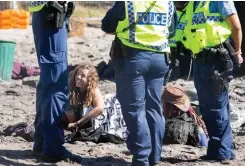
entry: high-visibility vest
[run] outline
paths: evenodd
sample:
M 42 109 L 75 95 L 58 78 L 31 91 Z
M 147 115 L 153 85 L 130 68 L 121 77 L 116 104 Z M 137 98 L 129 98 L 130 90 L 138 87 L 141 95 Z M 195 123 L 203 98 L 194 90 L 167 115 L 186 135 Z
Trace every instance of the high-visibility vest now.
M 225 21 L 220 14 L 221 13 L 210 13 L 209 7 L 210 1 L 200 1 L 195 11 L 193 12 L 194 5 L 194 1 L 190 1 L 187 6 L 186 11 L 186 16 L 187 24 L 184 29 L 183 35 L 182 42 L 186 48 L 191 50 L 194 54 L 196 54 L 200 52 L 205 48 L 213 47 L 218 45 L 222 43 L 227 40 L 230 36 L 231 34 L 231 30 L 229 26 Z
M 183 31 L 185 27 L 186 24 L 185 19 L 185 11 L 179 11 L 177 10 L 178 22 L 176 29 L 175 36 L 169 39 L 169 46 L 172 47 L 176 47 L 176 42 L 181 41 L 183 35 Z
M 28 5 L 28 8 L 29 12 L 37 12 L 41 10 L 48 2 L 49 1 L 30 1 Z
M 119 21 L 116 31 L 118 37 L 124 45 L 135 48 L 153 51 L 158 52 L 170 52 L 170 49 L 168 45 L 168 37 L 169 33 L 168 29 L 170 22 L 169 16 L 170 16 L 169 5 L 173 2 L 167 1 L 157 1 L 150 11 L 146 13 L 143 19 L 141 20 L 134 26 L 123 32 L 123 30 L 136 22 L 147 10 L 151 5 L 154 1 L 125 1 L 125 13 L 126 17 L 123 21 Z

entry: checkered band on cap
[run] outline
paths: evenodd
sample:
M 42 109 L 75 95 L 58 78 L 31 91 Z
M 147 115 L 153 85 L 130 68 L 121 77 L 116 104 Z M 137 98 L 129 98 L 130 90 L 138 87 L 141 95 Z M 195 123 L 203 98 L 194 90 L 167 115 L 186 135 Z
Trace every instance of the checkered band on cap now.
M 133 25 L 135 23 L 135 19 L 134 12 L 133 3 L 132 1 L 128 1 L 127 4 L 128 11 L 128 15 L 129 25 Z M 131 26 L 133 27 L 130 27 L 129 34 L 129 38 L 130 42 L 134 42 L 135 40 L 135 26 Z
M 29 3 L 29 7 L 34 7 L 45 4 L 49 1 L 32 1 L 30 2 Z

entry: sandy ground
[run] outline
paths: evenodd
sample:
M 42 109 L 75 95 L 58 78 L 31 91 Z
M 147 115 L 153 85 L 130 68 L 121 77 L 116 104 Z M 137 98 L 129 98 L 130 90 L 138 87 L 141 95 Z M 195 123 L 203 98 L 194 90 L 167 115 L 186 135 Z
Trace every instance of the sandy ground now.
M 35 114 L 35 88 L 24 84 L 22 80 L 13 81 L 0 82 L 0 133 L 9 125 L 19 122 L 24 122 L 33 123 Z M 85 37 L 74 37 L 68 39 L 69 49 L 68 53 L 69 57 L 69 64 L 76 64 L 85 61 L 89 61 L 96 65 L 104 60 L 108 61 L 109 57 L 108 54 L 113 36 L 106 36 L 100 29 L 92 28 L 86 28 Z M 105 144 L 96 144 L 89 142 L 79 142 L 76 144 L 65 144 L 65 146 L 73 152 L 81 155 L 85 158 L 82 165 L 126 165 L 130 163 L 132 157 L 129 153 L 125 145 Z M 11 136 L 5 137 L 0 135 L 0 165 L 17 165 L 21 166 L 30 165 L 57 165 L 61 166 L 66 165 L 78 165 L 72 163 L 62 162 L 50 164 L 41 162 L 39 158 L 33 154 L 31 150 L 33 143 L 27 142 L 21 138 Z M 163 147 L 162 156 L 160 165 L 167 166 L 180 166 L 184 165 L 189 166 L 218 166 L 223 164 L 217 162 L 210 162 L 202 161 L 198 158 L 206 153 L 206 148 L 197 148 L 189 146 L 179 145 L 169 145 Z M 15 54 L 15 61 L 23 62 L 27 65 L 33 66 L 37 66 L 37 61 L 34 47 L 32 31 L 31 28 L 24 30 L 0 30 L 0 39 L 13 39 L 17 42 Z M 231 102 L 241 110 L 245 110 L 244 98 L 245 92 L 244 78 L 239 78 L 232 82 L 230 89 L 231 91 Z M 239 132 L 234 134 L 237 156 L 237 160 L 231 162 L 229 165 L 236 166 L 245 166 L 245 128 L 240 128 Z M 100 81 L 100 87 L 103 94 L 115 92 L 115 83 L 110 81 Z M 192 81 L 185 82 L 180 80 L 186 88 L 194 88 Z M 11 90 L 18 93 L 6 93 L 7 90 Z M 30 79 L 36 80 L 39 78 L 27 78 Z

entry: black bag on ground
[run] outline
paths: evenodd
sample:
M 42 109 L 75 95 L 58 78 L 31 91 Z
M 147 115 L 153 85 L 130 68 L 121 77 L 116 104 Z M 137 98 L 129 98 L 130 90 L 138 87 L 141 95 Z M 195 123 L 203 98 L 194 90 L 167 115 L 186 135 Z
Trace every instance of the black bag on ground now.
M 182 144 L 196 146 L 198 145 L 198 127 L 195 123 L 194 125 L 192 118 L 190 117 L 185 113 L 181 115 L 170 119 L 168 119 L 166 120 L 165 131 L 164 144 Z
M 66 143 L 70 143 L 72 144 L 76 142 L 76 141 L 80 141 L 84 142 L 89 141 L 96 143 L 108 143 L 108 142 L 117 144 L 121 144 L 125 142 L 122 138 L 118 137 L 117 136 L 106 133 L 105 132 L 102 127 L 100 127 L 94 130 L 92 130 L 92 127 L 87 127 L 89 128 L 80 129 L 77 131 L 72 133 L 65 136 L 65 141 Z
M 18 123 L 14 125 L 9 125 L 5 130 L 4 128 L 3 135 L 6 136 L 14 136 L 18 137 L 17 136 L 22 138 L 29 142 L 33 142 L 34 141 L 34 137 L 35 129 L 33 125 L 28 125 L 28 124 L 24 122 L 19 122 L 21 123 Z

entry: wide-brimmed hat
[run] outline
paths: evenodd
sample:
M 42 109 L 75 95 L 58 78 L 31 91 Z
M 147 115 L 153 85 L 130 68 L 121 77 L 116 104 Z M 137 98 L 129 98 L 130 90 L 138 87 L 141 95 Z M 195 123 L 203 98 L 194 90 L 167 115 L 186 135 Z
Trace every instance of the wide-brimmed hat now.
M 162 98 L 163 102 L 171 103 L 172 104 L 181 110 L 185 112 L 187 112 L 189 110 L 191 105 L 190 101 L 188 97 L 185 93 L 183 89 L 180 85 L 176 84 L 177 85 L 168 85 L 166 86 L 162 95 Z

